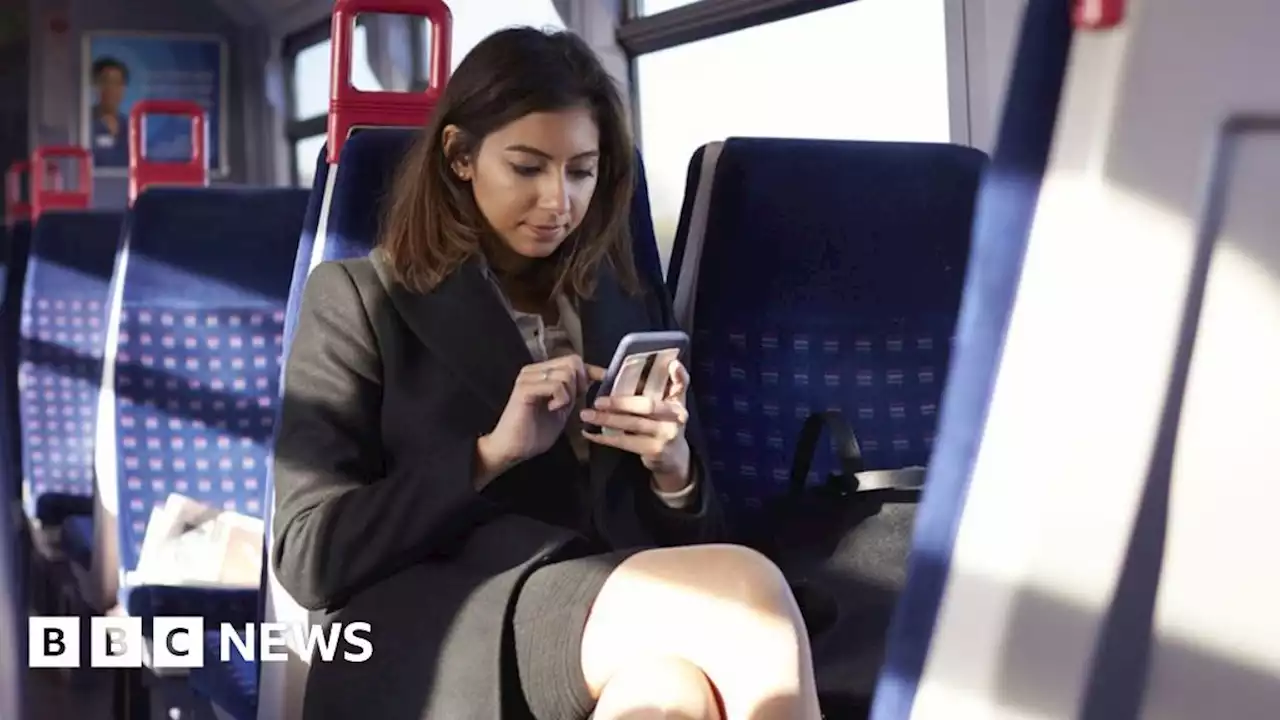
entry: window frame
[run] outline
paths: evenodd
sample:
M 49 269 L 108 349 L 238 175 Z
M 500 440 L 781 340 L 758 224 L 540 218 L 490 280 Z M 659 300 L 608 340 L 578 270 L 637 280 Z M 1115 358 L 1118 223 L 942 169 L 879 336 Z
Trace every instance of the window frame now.
M 284 133 L 288 148 L 290 183 L 295 187 L 299 185 L 297 143 L 302 140 L 318 135 L 327 133 L 327 112 L 301 119 L 295 118 L 296 102 L 297 97 L 294 77 L 297 56 L 304 50 L 331 40 L 331 21 L 326 19 L 285 37 L 282 46 L 284 73 L 286 124 Z
M 696 0 L 685 5 L 646 16 L 642 11 L 644 0 L 622 0 L 623 19 L 616 31 L 616 41 L 628 58 L 633 132 L 638 145 L 643 149 L 640 127 L 641 99 L 638 87 L 637 59 L 643 55 L 847 4 L 857 0 Z M 974 89 L 970 69 L 983 61 L 979 50 L 970 40 L 976 35 L 980 42 L 982 0 L 944 0 L 946 19 L 946 47 L 951 135 L 951 143 L 972 145 L 974 138 L 972 111 Z
M 296 58 L 302 51 L 328 41 L 332 42 L 332 19 L 324 19 L 286 36 L 283 40 L 281 52 L 283 62 L 286 118 L 284 134 L 288 148 L 290 181 L 293 186 L 299 186 L 297 142 L 328 133 L 328 111 L 303 118 L 296 118 L 297 89 L 295 83 Z M 410 33 L 411 77 L 409 92 L 418 92 L 426 88 L 428 83 L 427 72 L 426 44 L 422 28 L 415 26 L 426 22 L 417 18 Z

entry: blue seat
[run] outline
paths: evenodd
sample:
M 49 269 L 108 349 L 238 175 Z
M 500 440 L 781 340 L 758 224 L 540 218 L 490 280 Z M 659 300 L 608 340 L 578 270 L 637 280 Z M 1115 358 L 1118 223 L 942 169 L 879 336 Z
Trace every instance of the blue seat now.
M 313 207 L 319 208 L 315 233 L 304 233 L 299 243 L 284 330 L 287 345 L 291 340 L 306 280 L 312 268 L 320 262 L 364 257 L 375 247 L 382 202 L 388 191 L 395 171 L 417 134 L 415 130 L 376 128 L 359 131 L 345 142 L 337 165 L 331 168 L 321 161 L 317 167 L 323 169 L 324 175 L 318 173 L 313 192 Z M 631 227 L 636 264 L 643 278 L 657 288 L 662 288 L 661 262 L 655 239 L 643 169 L 637 164 L 637 181 L 631 209 Z M 251 693 L 247 685 L 231 679 L 248 671 L 218 663 L 216 667 L 209 666 L 192 674 L 192 685 L 196 692 L 208 697 L 229 713 L 231 707 L 247 708 Z M 278 692 L 301 691 L 287 675 L 280 675 Z M 266 504 L 268 537 L 271 531 L 271 497 L 268 493 Z M 315 200 L 327 196 L 327 202 L 321 207 Z M 255 689 L 252 694 L 255 701 L 259 691 Z
M 337 168 L 328 221 L 327 236 L 318 247 L 320 252 L 313 257 L 313 265 L 321 261 L 360 257 L 368 254 L 375 244 L 382 200 L 388 188 L 392 175 L 418 132 L 413 130 L 393 129 L 372 129 L 357 133 L 345 144 Z M 630 216 L 634 260 L 642 278 L 657 288 L 663 287 L 660 256 L 657 247 L 642 163 L 637 153 L 637 175 Z
M 220 661 L 221 645 L 221 632 L 214 630 L 206 632 L 203 639 L 205 664 L 201 667 L 192 669 L 189 675 L 188 684 L 193 692 L 215 704 L 220 711 L 218 717 L 229 717 L 235 720 L 255 720 L 257 713 L 258 685 L 258 663 L 244 659 L 233 647 L 227 662 Z
M 637 151 L 635 165 L 636 179 L 630 212 L 630 226 L 635 262 L 640 276 L 651 282 L 654 288 L 663 288 L 663 275 L 660 251 L 657 243 L 643 159 Z
M 25 281 L 19 352 L 21 435 L 25 511 L 43 526 L 59 525 L 68 515 L 92 515 L 93 454 L 97 400 L 101 381 L 110 278 L 115 264 L 123 213 L 108 211 L 63 211 L 44 214 L 34 226 Z
M 996 149 L 979 194 L 973 229 L 973 249 L 958 327 L 955 356 L 951 366 L 939 426 L 940 442 L 934 451 L 923 500 L 916 516 L 914 545 L 906 583 L 889 630 L 885 664 L 881 672 L 871 716 L 875 720 L 905 720 L 910 717 L 938 619 L 958 529 L 979 447 L 1042 181 L 1049 157 L 1072 36 L 1069 8 L 1066 0 L 1030 0 L 1026 9 Z
M 119 563 L 122 574 L 135 570 L 151 509 L 176 492 L 213 506 L 260 517 L 271 435 L 277 406 L 285 302 L 307 199 L 306 191 L 226 188 L 154 188 L 141 195 L 133 207 L 117 282 L 122 283 L 111 312 L 119 343 L 105 355 L 113 387 L 104 390 L 113 406 L 115 427 L 115 488 L 118 512 L 117 529 Z M 133 586 L 121 581 L 117 600 L 131 616 L 201 615 L 214 622 L 252 623 L 257 617 L 257 589 L 209 589 L 160 586 Z
M 712 470 L 731 511 L 749 510 L 784 488 L 791 468 L 793 446 L 804 420 L 815 410 L 840 410 L 856 432 L 868 469 L 900 468 L 927 463 L 964 277 L 974 197 L 986 156 L 974 149 L 949 145 L 736 138 L 725 141 L 715 170 L 693 312 L 692 375 L 707 436 Z M 836 468 L 833 452 L 814 458 L 811 479 Z
M 18 383 L 18 340 L 26 269 L 29 255 L 32 224 L 27 220 L 19 220 L 10 229 L 4 260 L 5 281 L 0 301 L 0 467 L 4 472 L 2 482 L 9 482 L 2 496 L 7 500 L 20 503 L 22 499 L 22 466 Z
M 75 514 L 66 516 L 62 521 L 61 530 L 61 541 L 62 549 L 69 560 L 81 568 L 89 569 L 92 565 L 94 542 L 94 519 L 91 511 L 86 514 Z
M 668 292 L 672 299 L 677 319 L 683 324 L 692 324 L 690 297 L 696 281 L 706 229 L 707 216 L 715 171 L 724 142 L 712 142 L 698 148 L 691 158 L 687 168 L 684 201 L 681 208 L 666 275 L 666 281 Z M 680 286 L 682 274 L 685 279 L 685 287 Z
M 188 684 L 194 694 L 217 708 L 220 717 L 230 717 L 236 720 L 252 720 L 256 718 L 259 698 L 260 668 L 256 662 L 246 661 L 233 652 L 228 662 L 220 662 L 217 633 L 211 632 L 206 635 L 205 665 L 190 671 Z M 302 297 L 297 291 L 305 282 L 310 270 L 312 252 L 318 235 L 325 232 L 329 213 L 331 186 L 326 142 L 318 151 L 312 188 L 309 193 L 301 231 L 295 254 L 285 321 L 283 328 L 285 356 L 290 345 L 296 313 L 293 309 Z M 264 509 L 266 539 L 264 546 L 261 588 L 257 600 L 256 614 L 259 619 L 269 620 L 268 613 L 271 577 L 269 548 L 271 528 L 270 521 L 273 496 L 271 489 L 271 470 L 268 466 L 261 505 Z

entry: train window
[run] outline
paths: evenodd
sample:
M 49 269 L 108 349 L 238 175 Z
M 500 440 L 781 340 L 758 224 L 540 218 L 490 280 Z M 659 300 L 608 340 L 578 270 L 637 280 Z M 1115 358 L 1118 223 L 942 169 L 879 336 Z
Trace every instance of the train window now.
M 290 120 L 286 126 L 286 138 L 289 143 L 294 184 L 310 187 L 320 146 L 324 143 L 329 96 L 331 51 L 332 43 L 327 22 L 299 33 L 285 41 L 285 57 L 288 70 L 288 112 Z M 356 88 L 363 90 L 384 90 L 370 64 L 368 48 L 368 31 L 363 23 L 357 22 L 353 35 L 351 81 Z
M 860 0 L 846 4 L 646 54 L 636 58 L 639 129 L 659 245 L 668 258 L 683 199 L 688 160 L 699 145 L 733 136 L 754 136 L 950 142 L 944 0 Z M 674 3 L 680 0 L 647 0 L 651 3 Z
M 527 26 L 546 28 L 564 29 L 565 24 L 555 8 L 552 0 L 485 0 L 485 2 L 459 2 L 450 4 L 453 22 L 451 64 L 455 69 L 469 51 L 483 39 L 497 30 L 511 26 Z
M 294 162 L 295 184 L 302 187 L 310 187 L 313 181 L 320 150 L 326 142 L 326 134 L 321 133 L 294 141 L 292 147 Z
M 330 63 L 331 40 L 327 39 L 321 42 L 305 48 L 294 56 L 292 64 L 292 78 L 293 100 L 291 104 L 292 119 L 299 120 L 327 113 L 328 97 L 328 83 Z
M 291 111 L 294 121 L 327 114 L 329 95 L 331 40 L 327 39 L 304 48 L 292 58 L 292 79 L 293 99 Z M 351 77 L 353 86 L 361 90 L 382 90 L 369 62 L 367 32 L 363 25 L 357 24 L 353 36 Z
M 640 16 L 645 16 L 652 15 L 688 5 L 692 4 L 701 0 L 635 0 L 635 15 Z

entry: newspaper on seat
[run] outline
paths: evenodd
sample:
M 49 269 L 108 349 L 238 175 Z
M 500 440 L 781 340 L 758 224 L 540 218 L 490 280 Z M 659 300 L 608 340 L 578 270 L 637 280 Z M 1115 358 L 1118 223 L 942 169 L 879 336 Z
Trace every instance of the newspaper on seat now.
M 164 504 L 153 507 L 146 530 L 137 568 L 127 578 L 130 586 L 151 585 L 248 588 L 259 588 L 265 526 L 261 519 L 214 507 L 176 493 L 169 495 Z

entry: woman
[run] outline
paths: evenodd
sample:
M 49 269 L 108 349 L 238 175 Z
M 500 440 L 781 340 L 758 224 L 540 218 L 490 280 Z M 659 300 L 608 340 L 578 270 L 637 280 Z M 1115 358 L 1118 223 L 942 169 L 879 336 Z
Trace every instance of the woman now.
M 287 369 L 287 393 L 276 443 L 275 564 L 283 585 L 304 607 L 325 613 L 320 622 L 369 622 L 373 655 L 365 664 L 312 664 L 304 717 L 397 720 L 531 717 L 546 720 L 664 717 L 803 720 L 819 717 L 808 640 L 794 600 L 776 567 L 749 549 L 715 543 L 724 533 L 703 454 L 689 438 L 689 375 L 678 362 L 669 367 L 669 390 L 663 400 L 603 400 L 582 408 L 587 389 L 627 332 L 675 327 L 663 292 L 641 286 L 632 263 L 627 217 L 633 180 L 633 150 L 617 89 L 587 46 L 571 34 L 512 28 L 487 38 L 462 62 L 396 181 L 378 248 L 368 259 L 320 265 L 310 276 Z M 584 432 L 584 423 L 628 432 L 608 435 Z

